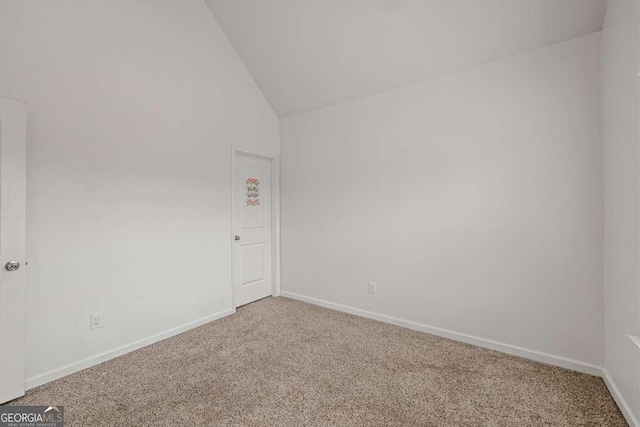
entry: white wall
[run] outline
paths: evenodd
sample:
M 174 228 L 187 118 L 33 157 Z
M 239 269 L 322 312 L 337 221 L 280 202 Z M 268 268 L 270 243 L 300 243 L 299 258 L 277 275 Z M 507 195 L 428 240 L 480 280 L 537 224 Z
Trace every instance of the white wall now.
M 27 374 L 28 378 L 203 317 L 230 309 L 231 254 L 230 229 L 230 145 L 275 156 L 279 150 L 278 121 L 213 18 L 203 1 L 142 0 L 89 2 L 82 0 L 31 1 L 0 0 L 0 96 L 22 99 L 28 103 L 27 237 L 28 241 Z M 89 314 L 105 311 L 105 328 L 89 332 Z
M 639 265 L 640 177 L 639 158 L 640 130 L 640 112 L 639 81 L 636 75 L 640 69 L 640 5 L 637 0 L 609 0 L 602 36 L 603 62 L 603 115 L 605 232 L 604 249 L 605 354 L 605 367 L 627 403 L 632 409 L 636 417 L 640 419 L 640 350 L 627 338 L 629 334 L 640 335 L 640 296 Z
M 282 290 L 593 364 L 601 366 L 603 345 L 602 292 L 602 172 L 600 66 L 600 34 L 595 34 L 392 91 L 281 120 L 282 164 Z M 367 294 L 367 280 L 377 281 L 377 296 Z

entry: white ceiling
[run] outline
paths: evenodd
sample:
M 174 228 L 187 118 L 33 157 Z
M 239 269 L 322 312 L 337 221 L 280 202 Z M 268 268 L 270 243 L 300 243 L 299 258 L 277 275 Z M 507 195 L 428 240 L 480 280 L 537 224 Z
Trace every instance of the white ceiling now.
M 584 35 L 601 29 L 607 0 L 206 0 L 214 15 L 267 99 L 280 118 L 398 87 L 423 79 Z

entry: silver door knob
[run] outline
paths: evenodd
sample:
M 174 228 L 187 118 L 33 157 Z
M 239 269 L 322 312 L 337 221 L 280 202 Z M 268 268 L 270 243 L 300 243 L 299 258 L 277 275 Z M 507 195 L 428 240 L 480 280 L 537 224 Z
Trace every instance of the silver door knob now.
M 20 263 L 16 261 L 9 261 L 5 266 L 6 270 L 11 271 L 15 271 L 19 269 L 20 265 Z
M 240 240 L 240 236 L 236 235 L 235 236 L 235 241 L 239 241 Z

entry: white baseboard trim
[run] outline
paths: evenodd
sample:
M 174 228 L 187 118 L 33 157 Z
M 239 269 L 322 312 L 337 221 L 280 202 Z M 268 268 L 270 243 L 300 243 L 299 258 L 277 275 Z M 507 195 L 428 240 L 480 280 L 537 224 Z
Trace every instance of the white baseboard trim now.
M 601 377 L 603 373 L 603 368 L 589 363 L 512 345 L 428 325 L 418 323 L 372 312 L 290 292 L 282 291 L 281 296 L 309 303 L 331 309 L 391 324 L 474 345 L 544 363 Z
M 228 309 L 221 312 L 213 314 L 185 324 L 164 331 L 131 343 L 81 360 L 25 379 L 25 389 L 28 390 L 99 364 L 155 343 L 174 336 L 235 313 L 236 309 Z
M 605 383 L 611 394 L 625 418 L 628 424 L 632 427 L 640 427 L 640 423 L 633 413 L 630 407 L 624 398 L 607 370 L 603 368 L 603 374 L 602 376 Z

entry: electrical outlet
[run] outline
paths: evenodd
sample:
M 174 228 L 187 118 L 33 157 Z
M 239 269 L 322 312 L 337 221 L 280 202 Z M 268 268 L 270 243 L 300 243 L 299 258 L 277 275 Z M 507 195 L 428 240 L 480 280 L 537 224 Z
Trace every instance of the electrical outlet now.
M 90 318 L 90 329 L 95 329 L 102 328 L 104 325 L 104 312 L 94 312 L 96 313 L 91 313 Z
M 374 295 L 376 294 L 376 290 L 377 286 L 376 282 L 369 281 L 368 284 L 368 293 Z

